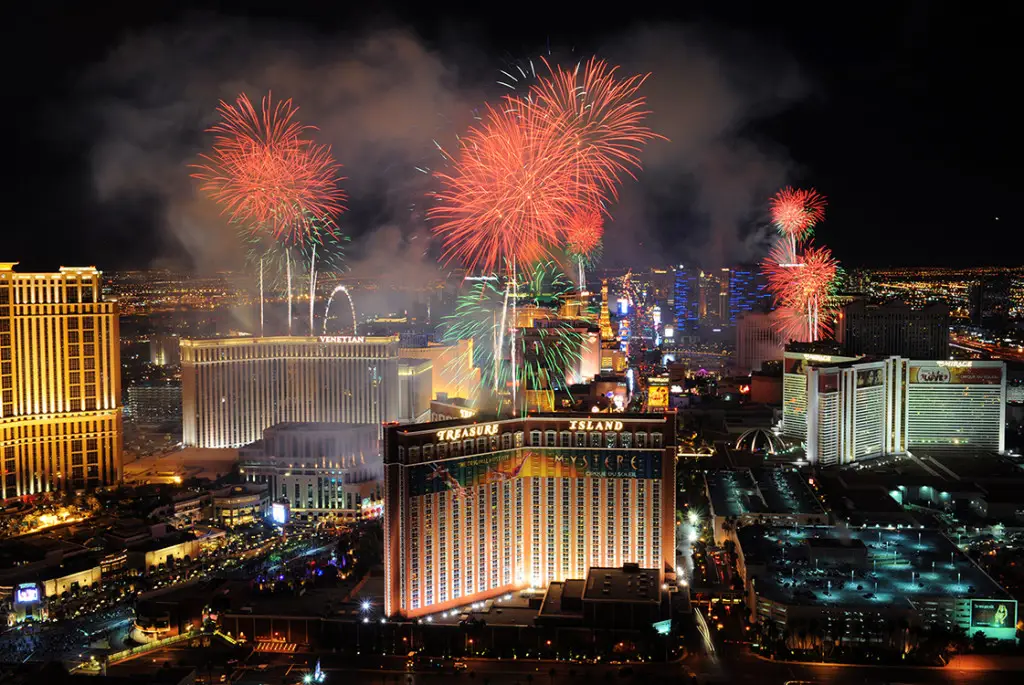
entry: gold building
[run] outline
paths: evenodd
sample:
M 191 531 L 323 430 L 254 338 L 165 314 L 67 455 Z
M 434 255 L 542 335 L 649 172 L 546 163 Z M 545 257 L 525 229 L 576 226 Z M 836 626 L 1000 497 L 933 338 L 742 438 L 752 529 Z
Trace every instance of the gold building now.
M 122 427 L 118 314 L 116 302 L 102 300 L 101 274 L 93 267 L 61 267 L 58 273 L 15 273 L 16 262 L 0 263 L 0 446 L 3 453 L 1 489 L 3 499 L 54 491 L 89 489 L 116 483 L 121 479 L 122 455 Z

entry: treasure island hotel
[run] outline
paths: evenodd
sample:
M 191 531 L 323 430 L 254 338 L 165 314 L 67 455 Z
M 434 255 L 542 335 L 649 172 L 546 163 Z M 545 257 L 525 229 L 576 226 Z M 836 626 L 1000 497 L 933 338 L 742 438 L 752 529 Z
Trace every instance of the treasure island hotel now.
M 558 413 L 495 421 L 457 420 L 410 426 L 389 426 L 385 434 L 385 538 L 386 612 L 389 616 L 420 617 L 525 587 L 546 587 L 550 582 L 585 578 L 590 567 L 609 567 L 633 564 L 663 572 L 673 569 L 675 508 L 675 413 L 654 415 Z
M 121 474 L 122 429 L 118 316 L 116 302 L 102 300 L 101 275 L 94 267 L 61 267 L 58 273 L 18 273 L 11 262 L 0 264 L 0 448 L 3 454 L 0 496 L 5 499 L 53 491 L 89 489 L 118 482 Z
M 186 445 L 208 448 L 239 447 L 260 439 L 265 428 L 284 422 L 316 422 L 378 425 L 399 418 L 399 336 L 382 337 L 354 336 L 284 337 L 247 337 L 181 341 L 183 409 L 183 440 Z

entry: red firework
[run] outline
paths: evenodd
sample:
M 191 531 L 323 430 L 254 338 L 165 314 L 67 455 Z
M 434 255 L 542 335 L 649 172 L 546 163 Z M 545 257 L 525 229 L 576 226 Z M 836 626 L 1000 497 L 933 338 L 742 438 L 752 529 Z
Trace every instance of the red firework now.
M 445 260 L 458 259 L 468 268 L 491 272 L 498 266 L 526 265 L 547 257 L 560 241 L 563 228 L 569 224 L 577 195 L 570 170 L 573 158 L 567 139 L 559 133 L 560 127 L 537 108 L 528 106 L 516 98 L 507 97 L 499 110 L 488 106 L 482 125 L 471 128 L 461 142 L 456 156 L 444 153 L 452 168 L 451 173 L 435 173 L 443 188 L 435 194 L 436 204 L 427 213 L 436 223 L 433 231 L 442 241 Z
M 530 90 L 530 100 L 547 113 L 549 122 L 556 124 L 572 146 L 576 167 L 573 172 L 582 194 L 607 193 L 617 198 L 617 187 L 623 173 L 635 178 L 634 171 L 640 169 L 639 153 L 648 141 L 661 137 L 643 124 L 648 113 L 645 99 L 638 92 L 647 77 L 639 75 L 621 79 L 616 76 L 617 67 L 610 67 L 604 60 L 593 58 L 569 71 L 559 66 L 553 67 L 544 59 L 550 75 L 541 78 Z
M 823 220 L 826 204 L 826 198 L 813 189 L 806 190 L 787 187 L 777 193 L 772 199 L 770 204 L 772 221 L 782 234 L 788 236 L 795 247 L 795 243 L 806 238 L 816 224 Z
M 270 94 L 263 98 L 261 111 L 257 112 L 248 98 L 242 93 L 233 106 L 221 101 L 218 112 L 222 120 L 208 130 L 216 136 L 210 153 L 201 155 L 203 163 L 193 166 L 197 171 L 192 175 L 201 181 L 200 189 L 221 205 L 224 213 L 253 232 L 267 230 L 274 238 L 293 243 L 302 242 L 311 229 L 310 219 L 328 219 L 343 211 L 345 194 L 337 185 L 339 164 L 334 161 L 329 146 L 317 145 L 303 137 L 305 133 L 316 128 L 300 124 L 294 117 L 297 110 L 290 100 L 274 103 Z
M 831 290 L 837 274 L 837 263 L 828 249 L 810 246 L 798 257 L 793 255 L 785 241 L 778 241 L 762 265 L 762 270 L 768 281 L 768 289 L 774 295 L 778 327 L 788 339 L 817 340 L 831 333 Z
M 573 213 L 566 230 L 566 246 L 571 253 L 583 257 L 589 257 L 600 243 L 603 233 L 603 217 L 600 211 L 594 206 L 588 205 Z

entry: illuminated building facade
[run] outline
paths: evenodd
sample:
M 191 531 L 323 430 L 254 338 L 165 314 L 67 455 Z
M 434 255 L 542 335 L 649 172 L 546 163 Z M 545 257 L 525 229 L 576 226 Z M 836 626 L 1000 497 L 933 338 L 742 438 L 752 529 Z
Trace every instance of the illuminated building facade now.
M 1005 363 L 997 361 L 916 361 L 900 357 L 848 359 L 787 351 L 785 355 L 784 400 L 786 407 L 784 433 L 805 439 L 807 460 L 824 466 L 847 464 L 864 458 L 939 448 L 967 448 L 973 450 L 1004 451 L 1005 400 Z
M 326 519 L 352 519 L 359 516 L 366 500 L 379 506 L 383 471 L 377 426 L 328 423 L 283 423 L 264 430 L 262 439 L 239 449 L 240 474 L 246 482 L 266 485 L 271 501 L 287 501 L 292 515 L 296 519 L 306 521 Z
M 433 362 L 432 373 L 432 393 L 430 399 L 436 398 L 439 394 L 451 397 L 474 398 L 480 384 L 480 369 L 474 367 L 474 341 L 470 339 L 460 341 L 450 345 L 430 342 L 424 347 L 402 347 L 400 356 L 404 358 L 427 359 Z
M 388 616 L 419 617 L 499 595 L 516 588 L 546 587 L 549 582 L 585 578 L 590 567 L 618 567 L 630 562 L 662 572 L 675 568 L 675 414 L 538 414 L 524 418 L 485 422 L 465 420 L 388 428 L 385 435 L 385 611 Z
M 47 492 L 89 489 L 117 483 L 121 478 L 122 430 L 118 312 L 116 302 L 102 300 L 101 273 L 92 267 L 61 267 L 57 273 L 15 273 L 15 263 L 0 263 L 0 450 L 3 454 L 0 496 L 5 499 Z
M 429 359 L 407 358 L 403 357 L 399 359 L 398 379 L 399 383 L 399 405 L 398 422 L 403 423 L 419 423 L 428 421 L 430 417 L 430 403 L 433 396 L 432 387 L 432 376 L 433 364 Z
M 398 357 L 399 337 L 322 336 L 318 337 L 283 337 L 182 340 L 183 441 L 186 445 L 207 448 L 238 447 L 259 439 L 264 429 L 281 422 L 311 422 L 379 424 L 397 419 L 399 408 Z

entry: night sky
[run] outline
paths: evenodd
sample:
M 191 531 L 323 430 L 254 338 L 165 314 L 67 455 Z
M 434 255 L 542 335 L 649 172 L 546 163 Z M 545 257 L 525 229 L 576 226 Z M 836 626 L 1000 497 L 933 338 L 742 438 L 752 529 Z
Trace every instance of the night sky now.
M 849 11 L 834 15 L 826 4 L 690 3 L 682 14 L 544 14 L 534 5 L 480 5 L 504 10 L 494 18 L 447 11 L 441 2 L 376 16 L 327 3 L 296 0 L 286 3 L 243 2 L 199 3 L 20 3 L 6 26 L 9 155 L 5 199 L 8 231 L 0 259 L 21 261 L 24 269 L 88 263 L 109 270 L 172 263 L 216 269 L 220 256 L 202 237 L 224 231 L 215 214 L 196 212 L 186 166 L 203 145 L 202 126 L 231 87 L 290 96 L 287 77 L 265 84 L 252 74 L 276 73 L 261 57 L 244 54 L 270 43 L 302 64 L 345 61 L 347 46 L 396 30 L 444 67 L 443 100 L 423 102 L 423 113 L 447 107 L 456 112 L 504 94 L 494 83 L 499 69 L 515 60 L 547 53 L 575 60 L 595 53 L 630 67 L 630 41 L 646 35 L 685 36 L 703 57 L 698 76 L 728 84 L 680 84 L 679 105 L 697 109 L 707 133 L 692 136 L 678 117 L 666 129 L 673 142 L 644 156 L 646 170 L 623 194 L 621 213 L 607 231 L 622 233 L 605 251 L 637 266 L 683 260 L 711 265 L 756 259 L 764 248 L 767 190 L 783 182 L 815 187 L 830 198 L 827 219 L 817 234 L 846 266 L 1021 264 L 1021 194 L 1014 150 L 1018 148 L 1016 22 L 1009 3 L 972 7 L 973 12 L 928 2 L 847 5 Z M 356 135 L 344 124 L 322 126 L 344 165 L 352 210 L 342 223 L 355 242 L 355 258 L 373 260 L 392 251 L 422 253 L 428 239 L 421 213 L 429 178 L 408 173 L 430 139 L 454 135 L 459 125 L 448 118 L 450 131 L 433 124 L 383 151 L 338 138 Z M 214 58 L 161 59 L 210 25 L 233 37 L 239 25 L 260 40 L 211 41 Z M 650 105 L 664 101 L 678 71 L 653 67 L 663 56 L 656 54 L 636 66 L 652 72 Z M 300 95 L 330 90 L 350 72 L 336 70 L 321 84 L 306 84 L 294 94 L 303 111 L 328 119 L 325 103 L 305 103 Z M 178 119 L 153 133 L 142 134 L 154 112 Z M 215 88 L 191 87 L 216 70 Z M 705 92 L 715 92 L 715 106 L 702 109 Z M 144 92 L 149 104 L 138 112 L 132 109 Z M 339 122 L 361 114 L 357 103 Z M 234 85 L 233 64 L 246 65 Z M 157 142 L 159 155 L 146 159 Z

